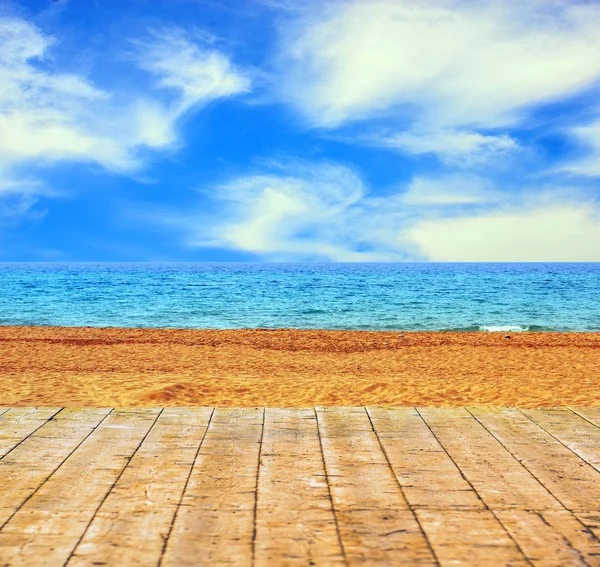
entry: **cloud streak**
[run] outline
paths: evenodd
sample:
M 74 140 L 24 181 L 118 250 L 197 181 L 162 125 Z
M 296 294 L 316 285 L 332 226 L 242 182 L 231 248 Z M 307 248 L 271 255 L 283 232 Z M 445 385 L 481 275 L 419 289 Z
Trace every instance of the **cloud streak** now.
M 384 118 L 397 126 L 397 133 L 380 137 L 381 144 L 414 155 L 434 153 L 453 161 L 461 155 L 492 154 L 516 149 L 517 144 L 502 130 L 520 124 L 533 107 L 570 96 L 593 87 L 600 79 L 600 5 L 593 3 L 532 0 L 504 1 L 431 0 L 417 3 L 407 0 L 350 0 L 323 5 L 319 3 L 300 13 L 293 11 L 282 29 L 278 60 L 280 78 L 279 97 L 294 107 L 313 127 L 338 128 L 353 122 Z
M 113 92 L 98 88 L 87 78 L 54 69 L 49 58 L 55 39 L 21 18 L 0 16 L 0 109 L 0 175 L 0 187 L 5 191 L 35 190 L 37 183 L 30 184 L 21 171 L 28 164 L 44 166 L 63 161 L 95 163 L 111 171 L 128 174 L 138 171 L 144 164 L 144 152 L 148 150 L 163 150 L 174 145 L 178 139 L 176 128 L 184 114 L 215 100 L 246 92 L 250 89 L 249 79 L 236 69 L 227 56 L 215 50 L 198 46 L 188 38 L 182 30 L 174 29 L 154 33 L 137 56 L 137 65 L 158 78 L 152 92 Z
M 577 190 L 524 191 L 520 194 L 498 190 L 490 181 L 474 175 L 419 176 L 385 197 L 375 195 L 355 172 L 347 166 L 330 162 L 315 163 L 291 160 L 271 165 L 254 174 L 237 177 L 208 191 L 212 202 L 211 213 L 171 214 L 164 211 L 151 215 L 150 222 L 183 232 L 186 245 L 193 248 L 223 248 L 251 253 L 264 260 L 280 261 L 600 261 L 600 212 L 593 199 L 580 197 Z
M 572 174 L 587 177 L 600 177 L 600 118 L 586 125 L 576 127 L 569 130 L 568 133 L 572 139 L 574 139 L 583 150 L 582 155 L 566 164 L 557 168 L 558 170 Z

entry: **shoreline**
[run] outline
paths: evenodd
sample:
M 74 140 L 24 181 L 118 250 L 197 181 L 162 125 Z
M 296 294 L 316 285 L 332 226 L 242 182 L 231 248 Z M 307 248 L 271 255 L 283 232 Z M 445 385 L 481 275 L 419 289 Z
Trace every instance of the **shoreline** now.
M 482 405 L 536 407 L 575 405 L 600 407 L 600 332 L 479 332 L 351 331 L 279 329 L 219 330 L 96 327 L 0 326 L 0 405 L 107 406 L 281 406 L 285 407 L 390 405 L 397 406 L 451 406 Z

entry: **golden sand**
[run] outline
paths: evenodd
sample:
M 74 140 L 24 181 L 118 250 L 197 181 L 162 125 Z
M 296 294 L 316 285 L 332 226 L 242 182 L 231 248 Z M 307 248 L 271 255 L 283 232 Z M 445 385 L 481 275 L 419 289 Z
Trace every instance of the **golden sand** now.
M 568 405 L 600 406 L 600 333 L 521 333 L 505 338 L 505 333 L 418 333 L 339 331 L 255 330 L 221 331 L 197 330 L 68 328 L 53 327 L 0 327 L 0 405 L 111 406 L 215 405 L 228 406 L 397 405 L 453 406 L 490 405 L 530 407 Z

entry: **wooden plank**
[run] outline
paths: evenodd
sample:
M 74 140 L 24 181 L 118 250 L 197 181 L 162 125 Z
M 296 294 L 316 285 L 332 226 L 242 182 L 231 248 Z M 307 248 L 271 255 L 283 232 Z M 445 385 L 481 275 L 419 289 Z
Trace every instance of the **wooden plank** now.
M 69 566 L 79 567 L 103 564 L 110 565 L 144 566 L 158 564 L 177 509 L 197 453 L 212 414 L 213 408 L 166 408 L 160 416 L 96 514 L 87 531 L 68 562 Z
M 496 513 L 498 517 L 531 563 L 535 565 L 553 566 L 560 567 L 567 565 L 572 566 L 578 565 L 583 566 L 600 565 L 600 543 L 590 530 L 575 518 L 571 512 L 566 510 L 547 510 L 541 511 L 510 509 L 504 509 Z
M 586 512 L 600 509 L 600 474 L 576 455 L 516 409 L 471 408 L 470 412 L 496 437 L 511 454 L 569 510 Z
M 61 408 L 12 408 L 0 415 L 0 458 L 2 458 L 11 451 L 30 435 L 45 424 L 45 423 L 59 412 Z
M 167 409 L 158 417 L 160 410 L 125 410 L 106 417 L 109 409 L 64 409 L 50 420 L 43 410 L 17 408 L 4 429 L 15 444 L 0 462 L 0 522 L 7 521 L 0 533 L 0 565 L 168 565 L 383 565 L 392 564 L 459 565 L 600 565 L 600 473 L 596 469 L 598 451 L 595 415 L 580 407 L 581 418 L 564 410 L 422 409 L 369 409 L 370 419 L 364 408 L 278 409 L 217 410 L 207 430 L 209 408 Z M 10 433 L 15 426 L 26 433 L 28 420 L 41 422 L 40 428 L 19 437 Z
M 444 566 L 459 565 L 470 565 L 480 567 L 513 567 L 530 565 L 507 532 L 503 528 L 499 529 L 498 521 L 489 510 L 475 510 L 448 508 L 441 510 L 436 510 L 432 508 L 420 508 L 416 513 L 430 541 L 440 565 Z
M 202 565 L 251 565 L 253 557 L 257 477 L 265 411 L 259 408 L 233 409 L 217 408 L 215 412 L 201 448 L 196 459 L 161 562 L 163 567 L 178 567 Z
M 371 418 L 373 425 L 408 501 L 413 508 L 430 507 L 437 509 L 455 508 L 459 509 L 482 510 L 486 508 L 477 494 L 461 474 L 459 470 L 432 433 L 418 411 L 413 408 L 369 408 L 368 412 Z
M 0 532 L 0 556 L 5 566 L 53 566 L 65 564 L 102 502 L 161 412 L 157 409 L 114 410 L 19 510 Z
M 558 409 L 543 409 L 521 410 L 525 415 L 594 468 L 600 472 L 600 428 L 587 421 L 573 412 L 565 408 Z
M 340 543 L 321 452 L 316 416 L 314 409 L 266 409 L 258 492 L 255 553 L 255 566 L 286 565 L 344 565 L 345 561 Z
M 600 408 L 576 407 L 570 407 L 569 409 L 581 417 L 587 420 L 600 428 Z
M 410 508 L 380 446 L 364 408 L 318 408 L 317 413 L 327 474 L 343 547 L 349 565 L 392 565 L 405 564 L 436 565 L 435 560 L 430 547 L 413 512 Z
M 436 556 L 441 564 L 467 563 L 477 565 L 526 565 L 527 561 L 504 527 L 486 506 L 438 441 L 417 410 L 413 408 L 370 408 L 368 411 L 387 457 L 409 503 L 414 510 Z M 485 539 L 485 547 L 473 545 Z
M 430 408 L 419 410 L 438 439 L 487 506 L 494 511 L 495 515 L 529 560 L 534 563 L 543 560 L 549 564 L 563 565 L 592 564 L 598 561 L 599 543 L 573 514 L 567 510 L 468 412 L 463 408 Z
M 600 511 L 596 511 L 582 512 L 577 512 L 577 517 L 595 537 L 595 541 L 600 541 Z
M 93 431 L 109 413 L 111 409 L 101 409 L 87 408 L 85 409 L 66 409 L 55 415 L 51 420 L 45 421 L 43 426 L 31 434 L 0 461 L 0 527 L 2 527 L 23 504 L 54 472 L 64 461 Z
M 420 408 L 419 411 L 441 444 L 487 506 L 495 510 L 510 508 L 530 509 L 538 511 L 550 509 L 564 510 L 563 506 L 464 408 Z

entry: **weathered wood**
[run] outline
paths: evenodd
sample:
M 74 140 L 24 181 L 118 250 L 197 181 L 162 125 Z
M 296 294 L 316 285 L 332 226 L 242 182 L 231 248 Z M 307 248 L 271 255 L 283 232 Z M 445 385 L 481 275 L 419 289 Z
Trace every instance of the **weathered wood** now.
M 519 411 L 515 409 L 505 409 L 473 408 L 469 410 L 535 477 L 550 492 L 569 510 L 595 535 L 597 542 L 600 535 L 598 511 L 600 507 L 600 473 Z
M 407 499 L 413 508 L 430 507 L 437 509 L 459 509 L 482 510 L 486 508 L 477 494 L 461 474 L 459 470 L 432 433 L 418 411 L 412 408 L 369 408 L 368 411 L 378 436 Z
M 423 408 L 419 411 L 443 447 L 477 492 L 485 505 L 496 510 L 508 508 L 519 508 L 539 511 L 549 509 L 563 510 L 565 508 L 526 470 L 465 408 Z
M 599 427 L 600 427 L 600 408 L 571 407 L 569 409 L 584 419 Z
M 394 408 L 242 409 L 183 408 L 142 410 L 76 409 L 56 410 L 19 408 L 0 414 L 0 438 L 7 448 L 0 462 L 0 566 L 160 565 L 169 567 L 199 565 L 397 565 L 600 565 L 600 482 L 597 414 L 591 409 L 524 410 L 481 408 L 434 409 Z
M 394 476 L 382 451 L 364 408 L 318 408 L 317 412 L 326 468 L 343 547 L 349 565 L 373 565 L 412 564 L 435 565 L 435 560 L 427 541 Z
M 68 559 L 104 499 L 158 416 L 161 410 L 115 410 L 77 449 L 19 510 L 3 528 L 0 532 L 0 556 L 5 566 L 33 566 L 37 567 L 63 565 Z
M 168 541 L 161 565 L 165 567 L 178 567 L 202 565 L 251 565 L 253 553 L 257 475 L 264 419 L 264 409 L 216 409 L 202 446 L 197 457 Z
M 65 460 L 93 431 L 109 413 L 109 409 L 86 408 L 88 409 L 66 409 L 55 415 L 51 420 L 45 421 L 43 426 L 31 434 L 0 461 L 0 527 L 4 525 L 9 519 L 23 504 L 61 465 Z
M 506 448 L 540 482 L 568 509 L 582 512 L 600 509 L 600 474 L 579 457 L 516 409 L 471 408 L 471 412 Z
M 0 415 L 0 458 L 2 458 L 11 451 L 30 435 L 45 424 L 49 420 L 60 411 L 60 408 L 12 408 Z
M 100 508 L 68 563 L 70 567 L 80 567 L 102 564 L 136 566 L 157 565 L 161 557 L 166 539 L 179 504 L 197 452 L 206 431 L 213 408 L 193 408 L 187 409 L 167 408 L 162 413 Z
M 531 563 L 535 565 L 554 566 L 558 567 L 579 565 L 584 566 L 600 566 L 600 542 L 592 533 L 567 510 L 547 510 L 539 511 L 512 509 L 504 509 L 496 512 L 497 516 Z
M 599 560 L 597 555 L 600 551 L 599 542 L 591 536 L 585 526 L 554 497 L 464 408 L 430 408 L 419 410 L 437 438 L 488 507 L 493 510 L 495 515 L 529 560 L 534 563 L 542 560 L 550 565 L 581 564 L 593 564 Z
M 274 565 L 345 565 L 329 492 L 320 445 L 316 416 L 313 409 L 271 409 L 266 409 L 258 492 L 255 552 L 255 565 L 268 567 Z
M 464 510 L 449 508 L 442 510 L 437 510 L 430 508 L 421 508 L 416 511 L 417 515 L 441 565 L 470 565 L 480 567 L 497 567 L 504 566 L 508 567 L 525 566 L 529 563 L 509 535 L 503 528 L 499 528 L 498 521 L 489 510 Z
M 434 552 L 441 564 L 471 562 L 478 565 L 527 565 L 526 560 L 503 526 L 486 506 L 438 441 L 418 411 L 412 408 L 369 408 L 369 414 L 386 455 L 409 503 L 415 511 Z M 474 546 L 474 541 L 486 541 L 485 548 Z
M 521 410 L 526 416 L 593 467 L 600 472 L 600 428 L 594 425 L 568 409 L 561 408 L 559 409 L 533 410 Z

